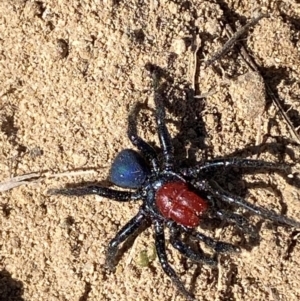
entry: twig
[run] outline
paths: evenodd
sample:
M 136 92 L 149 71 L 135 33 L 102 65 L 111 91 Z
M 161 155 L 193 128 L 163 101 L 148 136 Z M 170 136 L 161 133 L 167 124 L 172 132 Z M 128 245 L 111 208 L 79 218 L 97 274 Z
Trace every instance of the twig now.
M 218 266 L 217 264 L 218 271 L 217 288 L 217 293 L 216 291 L 217 297 L 216 295 L 215 301 L 216 301 L 220 300 L 220 296 L 222 291 L 222 285 L 223 287 L 222 283 L 223 269 L 223 267 L 222 266 L 220 256 L 218 259 Z
M 40 180 L 43 179 L 47 178 L 66 177 L 72 177 L 81 175 L 85 175 L 94 173 L 98 173 L 94 170 L 85 170 L 83 171 L 71 171 L 60 173 L 56 173 L 58 174 L 48 172 L 34 173 L 25 174 L 23 175 L 14 177 L 4 181 L 0 183 L 0 192 L 8 191 L 9 190 L 22 185 L 27 185 L 31 183 L 35 183 Z
M 68 176 L 72 177 L 86 175 L 94 173 L 98 173 L 94 170 L 86 170 L 82 171 L 67 171 L 67 172 L 52 174 L 54 173 L 46 173 L 43 175 L 47 178 L 53 178 L 68 177 Z
M 246 25 L 241 28 L 231 36 L 231 38 L 225 43 L 223 47 L 214 54 L 213 57 L 205 62 L 205 67 L 207 67 L 211 65 L 216 61 L 218 60 L 230 50 L 236 43 L 239 38 L 249 30 L 249 28 L 255 25 L 263 18 L 268 16 L 267 14 L 259 13 L 257 17 L 252 18 Z
M 194 93 L 196 90 L 196 84 L 197 67 L 197 54 L 199 50 L 201 45 L 201 41 L 198 35 L 197 35 L 195 39 L 195 49 L 193 53 L 193 67 L 192 82 L 192 86 Z
M 8 191 L 9 190 L 19 186 L 29 184 L 29 183 L 37 180 L 40 178 L 40 174 L 38 173 L 29 173 L 31 174 L 26 174 L 21 176 L 17 176 L 13 178 L 11 178 L 1 183 L 0 184 L 0 192 Z
M 300 144 L 300 137 L 287 114 L 287 113 L 284 109 L 280 101 L 275 95 L 270 86 L 265 82 L 266 91 L 268 95 L 272 100 L 273 103 L 277 108 L 286 122 L 294 139 L 295 139 L 298 144 Z M 243 60 L 248 66 L 251 69 L 259 74 L 261 74 L 260 73 L 259 69 L 254 61 L 250 56 L 243 45 L 241 43 L 241 49 L 240 47 L 241 55 Z M 233 29 L 229 26 L 231 25 L 227 24 L 226 28 L 227 34 L 227 36 L 232 36 L 231 41 L 234 36 L 235 35 Z

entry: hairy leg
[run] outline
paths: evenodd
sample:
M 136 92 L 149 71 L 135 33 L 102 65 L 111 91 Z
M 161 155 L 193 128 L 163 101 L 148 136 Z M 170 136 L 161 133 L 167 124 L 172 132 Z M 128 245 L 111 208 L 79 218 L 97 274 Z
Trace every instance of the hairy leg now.
M 141 199 L 141 195 L 137 192 L 121 191 L 108 188 L 95 185 L 87 186 L 73 188 L 51 189 L 47 192 L 52 195 L 78 196 L 93 195 L 97 195 L 112 199 L 117 201 L 124 202 Z
M 216 182 L 212 181 L 211 181 L 209 185 L 206 187 L 214 197 L 218 198 L 227 203 L 237 205 L 250 211 L 267 219 L 280 223 L 292 226 L 293 227 L 300 228 L 300 222 L 294 220 L 284 216 L 280 215 L 275 212 L 271 210 L 268 210 L 264 208 L 256 206 L 248 202 L 242 198 L 238 196 L 236 196 L 226 191 L 219 186 Z
M 174 270 L 169 263 L 167 257 L 165 246 L 165 241 L 164 228 L 163 224 L 156 220 L 154 222 L 154 226 L 156 237 L 155 241 L 156 249 L 157 254 L 161 265 L 164 271 L 170 278 L 173 282 L 179 291 L 190 301 L 196 301 L 196 300 L 186 289 Z
M 145 221 L 145 216 L 143 211 L 139 211 L 139 213 L 133 218 L 124 226 L 122 228 L 117 234 L 114 239 L 111 240 L 108 246 L 106 257 L 106 264 L 110 270 L 114 271 L 116 263 L 116 257 L 119 247 L 119 245 L 123 242 L 131 235 L 135 232 L 142 226 Z
M 136 122 L 136 118 L 140 109 L 141 104 L 139 103 L 134 106 L 134 107 L 130 113 L 128 119 L 128 128 L 127 133 L 128 137 L 134 146 L 136 146 L 138 150 L 142 153 L 143 157 L 147 159 L 147 161 L 151 164 L 154 171 L 157 172 L 159 171 L 159 166 L 158 162 L 157 155 L 153 147 L 146 142 L 140 137 L 139 137 L 137 133 Z
M 195 252 L 192 248 L 184 243 L 180 240 L 180 233 L 178 228 L 176 228 L 176 225 L 170 225 L 170 234 L 171 232 L 170 238 L 170 242 L 174 248 L 178 250 L 181 254 L 195 262 L 197 262 L 204 263 L 208 265 L 215 266 L 217 265 L 217 261 L 214 259 L 205 255 L 204 254 L 199 252 Z
M 221 209 L 216 211 L 216 215 L 222 220 L 224 221 L 228 221 L 232 222 L 237 225 L 238 228 L 243 232 L 247 234 L 252 238 L 254 239 L 258 239 L 259 238 L 259 234 L 257 230 L 252 226 L 246 218 L 238 214 L 230 212 L 231 211 Z
M 287 165 L 272 162 L 268 162 L 260 160 L 245 159 L 239 158 L 230 158 L 226 159 L 219 159 L 207 161 L 203 163 L 190 168 L 184 168 L 179 171 L 185 176 L 196 177 L 202 174 L 212 174 L 222 168 L 240 168 L 256 170 L 261 170 L 265 169 L 268 170 L 277 171 L 288 172 L 290 167 Z
M 185 227 L 181 227 L 183 231 L 188 233 L 189 234 L 191 238 L 196 240 L 201 241 L 218 253 L 233 253 L 240 252 L 240 248 L 233 245 L 232 244 L 220 241 L 216 241 L 213 239 L 201 233 L 194 230 L 189 229 Z
M 153 79 L 154 93 L 154 100 L 156 109 L 155 114 L 158 134 L 164 158 L 163 162 L 164 164 L 163 168 L 166 170 L 172 170 L 174 165 L 174 149 L 172 144 L 170 135 L 165 122 L 165 117 L 166 113 L 162 97 L 159 92 L 159 80 L 158 76 L 155 71 L 152 74 Z

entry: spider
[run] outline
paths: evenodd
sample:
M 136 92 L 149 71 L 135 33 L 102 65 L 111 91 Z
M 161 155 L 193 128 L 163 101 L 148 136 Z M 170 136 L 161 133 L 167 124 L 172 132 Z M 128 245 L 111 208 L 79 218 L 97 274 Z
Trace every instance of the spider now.
M 163 270 L 171 279 L 179 291 L 190 301 L 195 301 L 193 294 L 188 291 L 168 261 L 166 250 L 165 228 L 169 229 L 169 236 L 170 244 L 178 251 L 193 262 L 207 264 L 213 266 L 217 265 L 217 260 L 207 255 L 199 248 L 195 250 L 183 239 L 184 235 L 197 242 L 202 242 L 212 249 L 215 253 L 225 253 L 240 252 L 239 247 L 225 242 L 215 240 L 197 231 L 196 229 L 205 216 L 217 218 L 221 220 L 232 222 L 245 233 L 252 237 L 257 237 L 258 234 L 256 230 L 245 217 L 222 207 L 222 203 L 230 204 L 247 210 L 266 219 L 291 226 L 300 228 L 300 223 L 287 217 L 277 214 L 273 211 L 253 205 L 242 198 L 226 191 L 218 185 L 216 181 L 212 180 L 212 175 L 222 168 L 226 172 L 232 168 L 255 170 L 286 171 L 287 166 L 270 162 L 240 158 L 217 159 L 204 162 L 191 167 L 180 168 L 176 166 L 173 147 L 165 119 L 166 112 L 162 97 L 157 88 L 158 82 L 154 74 L 154 96 L 156 125 L 160 143 L 161 153 L 157 153 L 155 149 L 138 135 L 135 123 L 134 109 L 129 116 L 127 134 L 130 141 L 138 151 L 131 149 L 124 149 L 119 152 L 113 162 L 109 174 L 111 182 L 115 185 L 129 190 L 113 189 L 96 185 L 92 185 L 74 188 L 50 189 L 49 193 L 53 195 L 80 196 L 95 194 L 120 202 L 138 201 L 142 200 L 142 204 L 137 214 L 119 230 L 115 237 L 109 243 L 106 256 L 106 266 L 114 272 L 117 261 L 119 246 L 148 223 L 153 224 L 155 235 L 155 246 L 157 255 Z

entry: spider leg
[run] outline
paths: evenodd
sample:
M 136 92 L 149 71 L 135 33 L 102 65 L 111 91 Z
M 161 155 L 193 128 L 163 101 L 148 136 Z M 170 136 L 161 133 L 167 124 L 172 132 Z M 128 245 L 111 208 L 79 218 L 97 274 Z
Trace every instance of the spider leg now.
M 180 237 L 180 233 L 178 229 L 179 228 L 173 228 L 176 226 L 173 224 L 169 226 L 170 228 L 170 242 L 174 248 L 178 250 L 181 254 L 195 262 L 197 262 L 204 263 L 208 265 L 215 266 L 217 265 L 217 261 L 210 257 L 206 256 L 202 253 L 196 252 L 189 246 L 182 242 L 179 237 Z
M 231 212 L 227 210 L 219 209 L 220 210 L 216 211 L 216 214 L 221 220 L 226 221 L 230 221 L 237 225 L 238 228 L 242 231 L 247 234 L 252 238 L 254 239 L 258 239 L 259 237 L 259 235 L 257 231 L 249 222 L 246 218 L 238 214 L 234 213 Z
M 171 141 L 171 137 L 165 123 L 165 114 L 166 116 L 165 108 L 163 102 L 162 96 L 159 93 L 158 89 L 159 79 L 155 72 L 151 75 L 153 76 L 154 94 L 154 100 L 156 108 L 155 113 L 158 134 L 160 142 L 162 149 L 164 161 L 163 159 L 164 166 L 162 167 L 166 170 L 172 170 L 174 165 L 174 149 Z
M 174 270 L 169 263 L 167 257 L 165 245 L 165 238 L 163 225 L 160 221 L 154 220 L 154 226 L 156 237 L 155 241 L 156 249 L 157 254 L 161 265 L 164 271 L 170 278 L 173 282 L 179 291 L 190 301 L 197 301 L 195 300 L 197 299 L 193 298 L 192 294 L 188 292 Z
M 137 133 L 136 122 L 136 117 L 140 108 L 141 103 L 137 103 L 130 113 L 128 119 L 128 127 L 127 134 L 129 139 L 132 143 L 132 144 L 138 148 L 138 149 L 142 154 L 151 164 L 154 171 L 157 172 L 159 171 L 159 166 L 156 152 L 155 151 L 151 145 L 146 142 L 140 137 L 139 137 Z
M 238 196 L 233 195 L 230 193 L 221 188 L 216 182 L 212 181 L 211 180 L 210 184 L 211 185 L 207 184 L 207 189 L 216 197 L 227 203 L 238 205 L 256 214 L 273 221 L 284 224 L 289 225 L 293 227 L 300 228 L 300 222 L 294 220 L 284 216 L 280 215 L 273 211 L 260 207 L 258 207 L 246 201 L 242 198 Z
M 141 195 L 137 192 L 121 191 L 108 188 L 94 185 L 95 186 L 87 186 L 83 187 L 73 188 L 52 189 L 48 190 L 48 193 L 52 195 L 80 196 L 89 195 L 90 195 L 94 194 L 108 198 L 123 202 L 134 200 L 137 200 L 141 198 Z
M 213 175 L 215 171 L 219 170 L 221 168 L 234 168 L 265 169 L 277 171 L 283 171 L 288 172 L 289 168 L 289 165 L 280 164 L 272 162 L 268 162 L 260 160 L 245 159 L 237 158 L 229 158 L 227 159 L 219 159 L 208 161 L 190 168 L 182 168 L 181 173 L 185 176 L 190 176 L 195 177 L 202 173 L 208 174 L 210 173 Z
M 116 257 L 118 252 L 118 248 L 121 243 L 125 241 L 128 237 L 138 230 L 143 224 L 144 223 L 146 218 L 144 213 L 141 209 L 138 214 L 134 217 L 126 224 L 122 227 L 122 228 L 117 234 L 110 242 L 108 246 L 106 257 L 106 264 L 108 268 L 112 271 L 116 270 L 115 269 L 116 263 Z
M 191 238 L 195 239 L 196 240 L 201 241 L 218 253 L 233 253 L 240 252 L 240 248 L 233 245 L 229 243 L 217 241 L 201 233 L 182 226 L 181 225 L 181 229 L 189 234 Z

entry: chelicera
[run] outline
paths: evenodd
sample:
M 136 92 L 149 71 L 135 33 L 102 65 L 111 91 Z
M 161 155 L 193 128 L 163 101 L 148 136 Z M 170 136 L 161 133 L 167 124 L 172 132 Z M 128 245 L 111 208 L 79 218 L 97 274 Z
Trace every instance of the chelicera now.
M 194 241 L 202 242 L 212 249 L 215 253 L 238 252 L 239 248 L 229 243 L 215 240 L 196 230 L 203 218 L 215 218 L 232 222 L 245 233 L 253 237 L 258 237 L 257 231 L 245 217 L 225 208 L 224 204 L 230 204 L 247 210 L 262 217 L 278 223 L 300 228 L 300 223 L 294 220 L 253 204 L 222 189 L 212 177 L 220 169 L 228 173 L 233 167 L 247 171 L 264 170 L 286 172 L 286 165 L 258 160 L 239 158 L 229 158 L 206 161 L 190 167 L 180 168 L 175 164 L 174 151 L 170 135 L 165 120 L 165 107 L 163 101 L 157 89 L 157 80 L 154 80 L 154 96 L 156 125 L 160 143 L 161 151 L 159 155 L 155 149 L 138 135 L 135 123 L 135 109 L 129 114 L 127 135 L 132 144 L 138 150 L 128 149 L 121 150 L 114 160 L 110 170 L 110 181 L 115 185 L 129 190 L 114 189 L 97 185 L 57 189 L 52 189 L 48 192 L 55 195 L 78 196 L 96 194 L 119 202 L 142 201 L 142 204 L 138 212 L 127 224 L 122 227 L 113 239 L 109 243 L 106 256 L 106 264 L 113 272 L 117 263 L 116 257 L 120 246 L 125 240 L 147 224 L 152 224 L 155 234 L 155 244 L 157 256 L 164 271 L 171 279 L 179 291 L 190 301 L 196 300 L 193 296 L 185 287 L 168 261 L 166 250 L 165 235 L 165 229 L 169 230 L 170 244 L 183 255 L 194 262 L 204 263 L 213 266 L 217 264 L 215 257 L 208 256 L 198 247 L 196 251 L 182 238 L 187 236 Z

